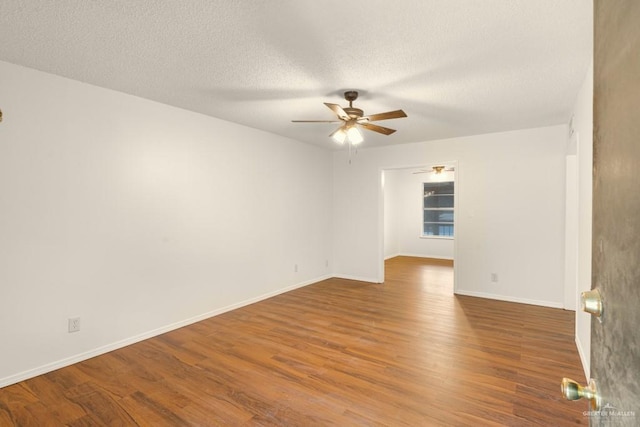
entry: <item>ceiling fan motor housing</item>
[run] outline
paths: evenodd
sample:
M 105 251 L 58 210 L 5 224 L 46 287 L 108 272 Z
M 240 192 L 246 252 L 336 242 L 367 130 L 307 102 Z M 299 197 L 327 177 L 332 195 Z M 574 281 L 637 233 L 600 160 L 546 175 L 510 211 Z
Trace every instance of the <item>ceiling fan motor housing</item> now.
M 363 110 L 358 108 L 348 107 L 344 107 L 343 109 L 347 115 L 353 119 L 361 118 L 363 115 Z

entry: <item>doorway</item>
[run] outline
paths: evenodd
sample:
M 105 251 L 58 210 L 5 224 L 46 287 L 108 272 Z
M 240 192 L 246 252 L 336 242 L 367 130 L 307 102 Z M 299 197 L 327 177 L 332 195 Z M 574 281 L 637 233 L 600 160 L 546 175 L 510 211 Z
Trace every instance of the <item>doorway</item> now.
M 430 163 L 418 166 L 381 168 L 380 172 L 381 180 L 379 243 L 380 264 L 379 271 L 379 282 L 385 282 L 385 263 L 399 256 L 430 260 L 435 264 L 448 264 L 454 274 L 450 294 L 455 292 L 455 272 L 457 268 L 455 261 L 456 241 L 459 237 L 455 227 L 455 210 L 459 207 L 458 161 L 445 161 L 447 162 Z

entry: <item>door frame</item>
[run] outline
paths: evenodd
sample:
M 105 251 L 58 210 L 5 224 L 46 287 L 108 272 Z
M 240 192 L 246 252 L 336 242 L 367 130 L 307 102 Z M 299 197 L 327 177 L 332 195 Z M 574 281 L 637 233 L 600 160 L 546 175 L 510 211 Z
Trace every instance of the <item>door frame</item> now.
M 377 226 L 378 230 L 378 264 L 377 283 L 384 283 L 385 277 L 385 262 L 384 245 L 385 241 L 384 224 L 384 170 L 393 170 L 427 168 L 437 164 L 450 164 L 455 168 L 454 179 L 455 186 L 454 201 L 454 230 L 453 248 L 454 274 L 453 293 L 456 294 L 458 287 L 458 273 L 459 269 L 458 256 L 458 249 L 460 245 L 460 239 L 462 234 L 459 230 L 458 223 L 459 213 L 461 209 L 462 192 L 461 191 L 461 177 L 460 162 L 457 160 L 444 160 L 440 161 L 429 161 L 418 164 L 398 166 L 384 166 L 378 168 L 378 222 Z

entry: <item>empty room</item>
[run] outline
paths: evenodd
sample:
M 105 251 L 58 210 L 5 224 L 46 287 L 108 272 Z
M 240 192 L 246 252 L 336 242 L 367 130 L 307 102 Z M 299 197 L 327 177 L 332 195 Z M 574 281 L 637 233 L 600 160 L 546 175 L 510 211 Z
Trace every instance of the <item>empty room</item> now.
M 420 426 L 637 425 L 640 421 L 640 333 L 640 271 L 640 199 L 637 195 L 640 92 L 638 60 L 640 7 L 634 1 L 542 0 L 272 1 L 94 1 L 4 0 L 0 2 L 0 426 L 207 426 L 230 425 L 324 426 Z

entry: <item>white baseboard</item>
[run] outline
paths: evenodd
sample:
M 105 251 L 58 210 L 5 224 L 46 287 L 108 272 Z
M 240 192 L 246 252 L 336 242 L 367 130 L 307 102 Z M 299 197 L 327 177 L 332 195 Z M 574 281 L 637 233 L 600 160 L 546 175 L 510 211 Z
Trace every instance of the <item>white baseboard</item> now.
M 428 258 L 435 259 L 448 260 L 452 260 L 453 262 L 454 258 L 452 257 L 447 257 L 431 255 L 420 254 L 406 253 L 401 253 L 396 256 L 405 256 L 409 257 Z
M 535 300 L 510 296 L 480 292 L 472 291 L 467 291 L 458 289 L 454 291 L 455 294 L 476 297 L 498 300 L 519 303 L 562 309 L 564 304 L 557 302 L 539 300 Z
M 127 346 L 162 334 L 224 313 L 239 308 L 261 301 L 286 292 L 328 279 L 334 277 L 331 275 L 326 275 L 313 279 L 302 282 L 233 304 L 214 310 L 137 335 L 109 344 L 66 358 L 6 377 L 0 379 L 0 388 L 13 384 L 62 368 Z
M 337 274 L 332 276 L 335 278 L 344 279 L 357 281 L 373 283 L 380 283 L 378 279 L 374 278 L 362 277 L 358 276 L 346 275 L 339 275 Z
M 584 348 L 579 338 L 576 333 L 575 340 L 575 342 L 585 375 L 585 379 L 587 383 L 588 382 L 590 377 L 590 364 L 586 357 L 586 355 L 584 351 Z
M 420 258 L 438 259 L 441 260 L 449 260 L 453 261 L 454 259 L 453 257 L 449 257 L 437 256 L 420 254 L 406 253 L 396 253 L 398 254 L 391 255 L 384 258 L 385 261 L 399 256 L 413 257 Z

